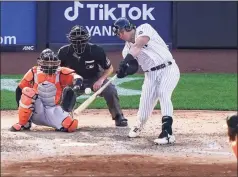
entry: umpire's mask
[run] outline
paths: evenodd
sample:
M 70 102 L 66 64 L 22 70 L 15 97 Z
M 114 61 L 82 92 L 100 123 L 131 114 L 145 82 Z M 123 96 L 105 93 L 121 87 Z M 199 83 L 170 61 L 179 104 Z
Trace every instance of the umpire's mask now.
M 37 60 L 38 66 L 40 66 L 40 70 L 42 70 L 44 74 L 45 73 L 51 75 L 55 73 L 59 67 L 61 62 L 51 49 L 46 49 L 42 51 L 39 58 Z
M 85 50 L 87 44 L 91 37 L 89 34 L 89 33 L 86 28 L 82 26 L 77 25 L 73 27 L 67 36 L 68 39 L 72 45 L 72 46 L 74 50 L 77 54 L 82 54 Z

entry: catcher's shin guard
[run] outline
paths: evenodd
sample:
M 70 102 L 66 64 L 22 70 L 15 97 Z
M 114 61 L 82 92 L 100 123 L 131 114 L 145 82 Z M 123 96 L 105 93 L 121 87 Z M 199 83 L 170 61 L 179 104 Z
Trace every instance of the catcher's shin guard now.
M 72 132 L 76 131 L 76 130 L 78 126 L 78 120 L 77 119 L 73 119 L 69 116 L 65 118 L 62 123 L 63 129 L 61 129 L 67 132 Z
M 20 131 L 22 129 L 26 129 L 31 127 L 27 125 L 34 109 L 34 103 L 37 97 L 37 95 L 33 89 L 28 87 L 24 87 L 26 88 L 23 88 L 21 97 L 20 102 L 20 104 L 18 110 L 19 121 L 18 123 L 13 125 L 10 130 L 13 131 Z

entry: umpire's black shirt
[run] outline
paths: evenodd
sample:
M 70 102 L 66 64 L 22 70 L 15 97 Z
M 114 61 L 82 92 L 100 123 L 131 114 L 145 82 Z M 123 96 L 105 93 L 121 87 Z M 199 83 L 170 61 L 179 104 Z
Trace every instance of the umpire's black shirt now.
M 89 43 L 86 47 L 84 52 L 83 53 L 79 55 L 75 53 L 73 48 L 70 44 L 64 46 L 60 48 L 58 52 L 58 56 L 61 61 L 61 66 L 67 67 L 72 69 L 76 71 L 76 73 L 83 77 L 85 79 L 91 79 L 99 76 L 102 70 L 103 69 L 107 69 L 111 66 L 111 62 L 110 61 L 107 57 L 102 47 L 99 46 L 94 44 Z

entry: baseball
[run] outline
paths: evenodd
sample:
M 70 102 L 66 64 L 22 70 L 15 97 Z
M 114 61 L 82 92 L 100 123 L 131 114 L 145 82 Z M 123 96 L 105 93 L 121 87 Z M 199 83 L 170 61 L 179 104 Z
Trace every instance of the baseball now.
M 85 94 L 91 94 L 91 89 L 90 88 L 86 88 L 85 90 Z

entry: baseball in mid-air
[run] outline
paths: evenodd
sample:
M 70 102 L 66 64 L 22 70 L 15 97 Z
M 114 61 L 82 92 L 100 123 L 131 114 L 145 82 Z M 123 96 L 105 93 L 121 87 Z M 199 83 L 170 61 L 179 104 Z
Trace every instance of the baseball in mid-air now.
M 86 88 L 85 90 L 85 94 L 91 94 L 91 88 Z

